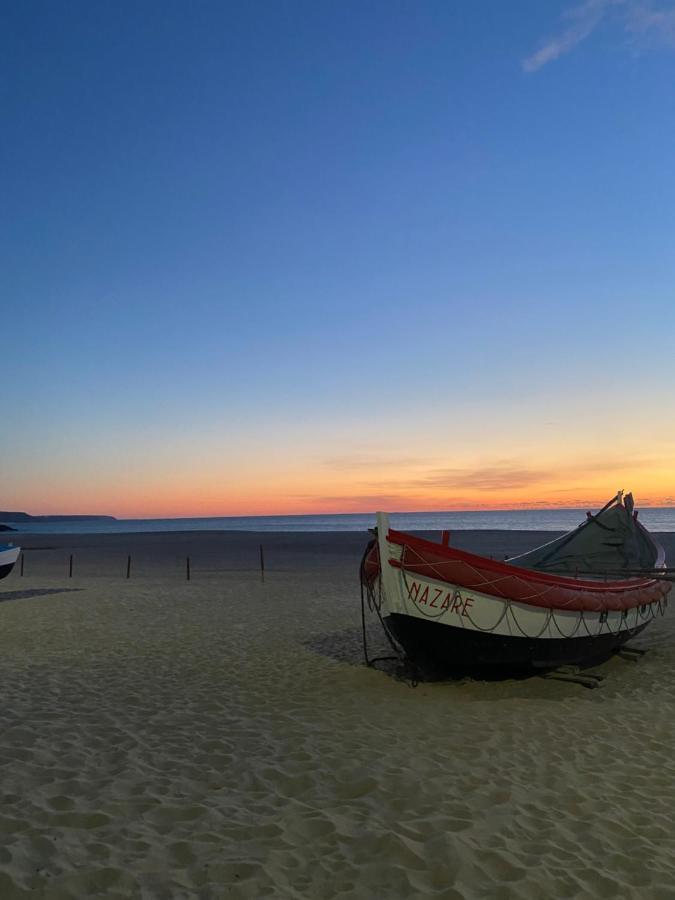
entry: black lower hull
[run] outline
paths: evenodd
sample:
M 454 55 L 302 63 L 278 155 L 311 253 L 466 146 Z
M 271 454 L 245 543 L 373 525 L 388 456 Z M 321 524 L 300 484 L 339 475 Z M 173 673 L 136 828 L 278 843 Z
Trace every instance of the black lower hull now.
M 599 664 L 607 659 L 624 644 L 645 628 L 648 623 L 614 634 L 554 639 L 529 639 L 463 629 L 401 614 L 391 614 L 386 621 L 391 631 L 411 659 L 428 678 L 441 677 L 445 675 L 478 673 L 489 676 L 505 675 L 553 669 L 563 665 L 577 665 L 581 667 Z
M 0 565 L 0 580 L 10 574 L 14 566 L 14 562 L 6 565 Z

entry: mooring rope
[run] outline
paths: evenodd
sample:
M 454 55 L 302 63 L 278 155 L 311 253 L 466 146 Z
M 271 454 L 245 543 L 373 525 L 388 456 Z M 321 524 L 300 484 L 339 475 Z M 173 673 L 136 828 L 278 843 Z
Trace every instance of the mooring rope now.
M 375 598 L 375 594 L 365 572 L 365 565 L 367 557 L 375 542 L 371 541 L 366 548 L 362 557 L 360 568 L 361 603 L 362 621 L 362 633 L 364 657 L 367 666 L 371 668 L 376 662 L 388 660 L 396 660 L 406 664 L 407 656 L 402 648 L 398 647 L 381 615 L 382 600 L 381 596 L 382 588 L 381 578 L 378 579 L 379 604 Z M 364 588 L 369 609 L 376 612 L 383 631 L 395 655 L 391 656 L 380 656 L 369 659 L 368 655 L 366 622 L 365 617 Z

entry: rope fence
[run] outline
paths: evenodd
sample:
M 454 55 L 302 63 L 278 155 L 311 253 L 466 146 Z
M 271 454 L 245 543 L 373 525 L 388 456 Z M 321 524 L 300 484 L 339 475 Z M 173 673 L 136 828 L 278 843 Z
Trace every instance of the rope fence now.
M 21 578 L 62 576 L 66 579 L 81 577 L 112 577 L 116 575 L 125 580 L 163 573 L 171 574 L 190 582 L 201 575 L 231 572 L 259 572 L 261 583 L 265 581 L 266 564 L 264 547 L 261 543 L 251 546 L 251 552 L 230 560 L 231 565 L 222 565 L 222 558 L 209 555 L 196 558 L 190 554 L 183 556 L 179 555 L 125 554 L 115 554 L 83 551 L 79 554 L 48 548 L 28 548 L 22 551 L 13 574 Z

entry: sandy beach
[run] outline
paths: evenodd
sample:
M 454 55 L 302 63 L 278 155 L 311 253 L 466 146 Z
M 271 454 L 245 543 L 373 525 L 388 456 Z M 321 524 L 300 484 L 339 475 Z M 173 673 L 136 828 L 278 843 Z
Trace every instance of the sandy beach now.
M 325 898 L 675 898 L 675 689 L 675 613 L 653 623 L 633 644 L 650 651 L 637 663 L 616 657 L 599 669 L 607 677 L 598 691 L 544 679 L 410 685 L 362 664 L 357 568 L 365 534 L 190 533 L 180 534 L 4 537 L 26 546 L 24 577 L 16 570 L 0 584 L 0 768 L 2 776 L 0 897 Z M 456 532 L 453 542 L 481 553 L 511 554 L 554 536 L 521 532 Z M 675 535 L 661 535 L 671 560 L 675 559 Z M 265 549 L 265 581 L 259 573 L 259 542 Z M 186 580 L 186 556 L 191 556 L 191 580 Z M 128 554 L 132 557 L 131 579 L 125 578 Z

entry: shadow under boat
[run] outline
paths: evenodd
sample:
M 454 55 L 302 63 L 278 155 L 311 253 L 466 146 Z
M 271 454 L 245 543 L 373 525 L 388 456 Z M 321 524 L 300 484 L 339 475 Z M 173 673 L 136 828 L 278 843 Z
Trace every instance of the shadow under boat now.
M 48 596 L 65 593 L 82 591 L 82 588 L 45 588 L 43 589 L 31 589 L 0 592 L 0 603 L 25 599 L 32 599 L 38 597 Z

